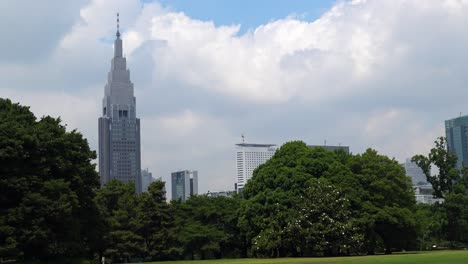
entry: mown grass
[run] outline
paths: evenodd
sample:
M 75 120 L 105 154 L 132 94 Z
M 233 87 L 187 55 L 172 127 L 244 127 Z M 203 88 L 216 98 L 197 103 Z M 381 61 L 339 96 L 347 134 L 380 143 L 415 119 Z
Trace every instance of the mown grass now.
M 217 264 L 264 264 L 269 263 L 276 264 L 468 264 L 468 250 L 462 250 L 460 251 L 441 251 L 423 252 L 387 255 L 365 256 L 344 257 L 322 258 L 290 258 L 268 259 L 234 259 L 212 260 L 181 261 L 159 262 L 152 262 L 152 264 Z

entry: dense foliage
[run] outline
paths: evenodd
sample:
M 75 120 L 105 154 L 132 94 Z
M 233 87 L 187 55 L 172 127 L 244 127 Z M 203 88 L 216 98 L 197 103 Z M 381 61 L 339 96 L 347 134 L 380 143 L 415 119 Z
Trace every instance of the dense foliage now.
M 247 184 L 243 192 L 244 197 L 239 216 L 239 224 L 247 237 L 256 238 L 251 245 L 252 252 L 271 257 L 305 255 L 328 255 L 369 253 L 374 254 L 376 250 L 384 249 L 388 254 L 394 249 L 410 248 L 416 229 L 413 213 L 415 202 L 409 179 L 402 168 L 396 161 L 380 155 L 376 151 L 368 149 L 363 155 L 350 155 L 328 151 L 322 148 L 310 148 L 302 142 L 290 142 L 282 146 L 270 160 L 255 171 L 254 176 Z M 306 232 L 297 233 L 298 228 L 290 228 L 304 217 L 303 212 L 309 210 L 320 210 L 309 216 L 314 219 L 302 229 Z
M 457 162 L 457 158 L 455 154 L 448 151 L 446 147 L 446 139 L 443 137 L 439 137 L 435 142 L 435 148 L 432 148 L 427 157 L 423 155 L 417 155 L 412 158 L 412 161 L 416 163 L 422 170 L 426 177 L 428 182 L 433 186 L 434 192 L 434 196 L 438 198 L 443 198 L 453 190 L 453 186 L 460 180 L 460 172 L 455 167 Z M 435 166 L 438 170 L 438 174 L 433 175 L 431 172 L 431 168 Z
M 136 194 L 133 184 L 113 181 L 101 189 L 93 160 L 97 156 L 89 147 L 87 141 L 76 131 L 67 131 L 58 119 L 47 117 L 38 119 L 25 107 L 0 98 L 0 261 L 10 259 L 70 263 L 70 259 L 84 258 L 98 260 L 105 256 L 108 261 L 117 262 L 251 257 L 326 256 L 389 253 L 396 250 L 429 249 L 432 245 L 455 247 L 468 243 L 468 168 L 459 173 L 454 167 L 456 159 L 446 151 L 443 139 L 438 140 L 435 147 L 427 157 L 419 155 L 413 159 L 421 166 L 434 187 L 436 196 L 445 198 L 445 203 L 432 205 L 416 204 L 411 182 L 398 162 L 370 149 L 361 154 L 355 155 L 306 146 L 303 142 L 290 142 L 283 145 L 269 161 L 257 168 L 241 194 L 232 198 L 222 197 L 193 196 L 186 202 L 174 201 L 167 203 L 163 182 L 153 182 L 146 193 Z M 440 168 L 437 175 L 431 175 L 431 165 Z
M 91 161 L 96 158 L 95 152 L 90 150 L 88 143 L 77 131 L 67 132 L 64 126 L 60 124 L 60 120 L 47 116 L 38 120 L 27 108 L 0 98 L 0 257 L 18 257 L 26 259 L 55 259 L 63 257 L 82 256 L 87 253 L 95 240 L 98 213 L 93 198 L 99 185 L 98 176 Z
M 441 137 L 435 141 L 435 147 L 431 149 L 427 156 L 421 155 L 414 156 L 412 160 L 415 161 L 425 174 L 427 179 L 431 184 L 434 190 L 434 196 L 438 198 L 445 198 L 444 203 L 431 206 L 427 206 L 421 205 L 418 209 L 420 228 L 418 239 L 421 241 L 421 247 L 427 249 L 429 246 L 426 241 L 431 241 L 434 245 L 441 245 L 444 247 L 465 247 L 468 242 L 468 167 L 465 167 L 460 171 L 455 168 L 457 161 L 456 155 L 447 151 L 445 138 Z M 433 174 L 431 170 L 432 166 L 436 168 L 437 174 Z

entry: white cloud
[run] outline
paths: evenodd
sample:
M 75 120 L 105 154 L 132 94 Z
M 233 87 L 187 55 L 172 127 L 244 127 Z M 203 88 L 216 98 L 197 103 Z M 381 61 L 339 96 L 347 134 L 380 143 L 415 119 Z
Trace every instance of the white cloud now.
M 449 60 L 447 65 L 437 65 L 438 61 L 430 57 L 438 46 L 438 39 L 449 38 L 460 41 L 458 24 L 466 22 L 467 5 L 448 2 L 422 3 L 418 1 L 356 1 L 339 3 L 317 20 L 312 22 L 302 21 L 289 17 L 281 20 L 273 21 L 243 35 L 239 35 L 239 25 L 217 27 L 211 22 L 195 20 L 182 13 L 167 12 L 148 17 L 151 22 L 151 32 L 132 27 L 132 33 L 140 31 L 139 40 L 161 39 L 166 41 L 166 45 L 155 50 L 155 59 L 159 66 L 155 70 L 163 81 L 179 80 L 190 86 L 213 91 L 230 96 L 236 96 L 241 100 L 261 102 L 287 102 L 294 97 L 300 97 L 313 102 L 335 98 L 345 98 L 363 90 L 389 90 L 386 85 L 374 86 L 372 82 L 377 78 L 393 78 L 387 74 L 411 73 L 420 74 L 420 70 L 443 72 L 446 66 L 452 66 Z M 426 25 L 434 25 L 434 20 L 441 24 L 450 24 L 442 30 L 439 25 L 434 28 L 438 36 L 427 36 Z M 414 56 L 431 61 L 427 66 L 410 61 Z M 404 87 L 409 78 L 404 78 L 398 85 Z M 427 39 L 427 43 L 421 43 L 421 39 Z M 411 66 L 420 67 L 411 71 Z M 461 41 L 467 42 L 465 37 Z
M 284 139 L 303 139 L 312 144 L 320 144 L 324 138 L 330 143 L 348 144 L 355 153 L 371 146 L 384 154 L 402 159 L 428 150 L 436 136 L 443 135 L 442 121 L 466 111 L 467 94 L 466 89 L 467 78 L 468 36 L 465 26 L 468 22 L 468 1 L 371 0 L 367 1 L 339 1 L 316 21 L 305 21 L 292 16 L 266 23 L 245 33 L 239 33 L 240 25 L 217 26 L 213 22 L 194 19 L 187 14 L 170 10 L 156 3 L 144 4 L 137 0 L 122 0 L 114 1 L 93 0 L 75 3 L 74 8 L 56 5 L 60 12 L 38 8 L 38 17 L 45 18 L 33 27 L 5 28 L 5 19 L 12 20 L 11 25 L 22 24 L 24 10 L 14 5 L 0 5 L 0 24 L 8 33 L 0 47 L 9 53 L 0 59 L 0 96 L 8 97 L 27 105 L 38 115 L 49 114 L 62 117 L 69 128 L 79 128 L 90 141 L 93 148 L 97 147 L 97 122 L 103 89 L 112 53 L 112 41 L 115 35 L 115 13 L 120 12 L 124 47 L 135 88 L 142 128 L 143 165 L 150 168 L 156 176 L 168 177 L 172 170 L 184 168 L 199 169 L 201 190 L 229 188 L 234 182 L 234 145 L 243 131 L 252 141 L 282 144 Z M 36 36 L 37 26 L 48 29 L 39 41 L 27 36 Z

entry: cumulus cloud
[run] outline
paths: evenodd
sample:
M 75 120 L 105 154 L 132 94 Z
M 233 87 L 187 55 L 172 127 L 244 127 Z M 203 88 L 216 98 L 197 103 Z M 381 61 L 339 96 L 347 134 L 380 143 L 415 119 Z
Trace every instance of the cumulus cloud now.
M 370 147 L 401 160 L 417 153 L 423 153 L 430 148 L 435 137 L 443 135 L 443 120 L 456 116 L 466 108 L 467 59 L 468 35 L 464 26 L 468 23 L 468 1 L 375 0 L 361 1 L 339 1 L 316 20 L 310 22 L 294 15 L 271 21 L 242 33 L 239 25 L 222 25 L 191 18 L 189 13 L 171 10 L 157 3 L 142 3 L 137 0 L 102 1 L 90 0 L 63 7 L 57 2 L 58 13 L 38 7 L 38 16 L 50 18 L 34 24 L 34 17 L 27 21 L 32 27 L 4 28 L 10 34 L 0 45 L 0 50 L 8 50 L 9 54 L 0 58 L 0 96 L 13 98 L 31 107 L 39 115 L 50 114 L 61 116 L 71 128 L 77 127 L 89 138 L 93 149 L 97 147 L 97 119 L 104 85 L 112 54 L 112 44 L 115 34 L 115 13 L 120 11 L 125 53 L 135 87 L 138 111 L 142 121 L 142 165 L 151 169 L 155 175 L 168 179 L 170 171 L 181 169 L 198 169 L 200 173 L 200 191 L 231 189 L 235 179 L 234 145 L 243 132 L 251 142 L 281 144 L 288 140 L 300 139 L 312 144 L 328 143 L 350 145 L 353 152 L 360 152 Z M 24 26 L 22 10 L 19 6 L 0 4 L 0 18 Z M 35 35 L 39 27 L 48 29 L 42 35 Z
M 154 49 L 153 56 L 158 66 L 155 71 L 161 82 L 176 82 L 199 89 L 205 89 L 226 96 L 232 96 L 255 103 L 285 103 L 296 97 L 315 102 L 353 97 L 358 92 L 374 92 L 378 90 L 387 94 L 390 89 L 401 95 L 409 91 L 414 95 L 421 91 L 414 87 L 415 83 L 425 86 L 429 76 L 446 79 L 453 82 L 457 68 L 450 72 L 450 67 L 458 67 L 458 59 L 451 55 L 463 51 L 461 43 L 466 43 L 466 37 L 460 37 L 460 26 L 466 23 L 466 4 L 443 1 L 429 4 L 418 1 L 345 1 L 337 4 L 316 21 L 302 21 L 291 16 L 262 25 L 240 36 L 238 25 L 216 27 L 213 22 L 196 20 L 181 12 L 165 12 L 153 4 L 144 7 L 143 15 L 127 34 L 129 56 L 148 40 L 162 40 L 166 43 Z M 441 51 L 442 61 L 438 54 L 433 52 L 441 46 L 455 46 L 455 49 Z M 426 25 L 431 25 L 431 34 L 427 34 Z M 157 8 L 157 12 L 144 12 Z M 444 56 L 453 57 L 453 61 Z M 405 78 L 395 78 L 401 75 Z

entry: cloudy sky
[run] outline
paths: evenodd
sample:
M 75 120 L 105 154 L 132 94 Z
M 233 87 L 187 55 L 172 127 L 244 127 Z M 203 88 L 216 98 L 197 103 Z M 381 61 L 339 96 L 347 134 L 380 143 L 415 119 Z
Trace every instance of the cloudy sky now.
M 352 152 L 359 153 L 370 147 L 401 161 L 415 154 L 427 152 L 436 137 L 444 134 L 443 121 L 468 111 L 468 1 L 375 0 L 363 1 L 271 1 L 163 0 L 159 1 L 123 0 L 87 0 L 69 1 L 1 0 L 0 8 L 0 95 L 29 106 L 36 115 L 60 116 L 70 129 L 76 128 L 88 138 L 93 149 L 97 148 L 97 127 L 106 76 L 110 66 L 115 35 L 115 14 L 120 11 L 124 48 L 135 87 L 138 114 L 142 124 L 142 166 L 168 181 L 170 172 L 180 169 L 195 169 L 199 171 L 199 188 L 201 192 L 232 189 L 235 181 L 235 145 L 243 132 L 248 142 L 281 144 L 287 141 L 299 139 L 311 144 L 348 144 Z

